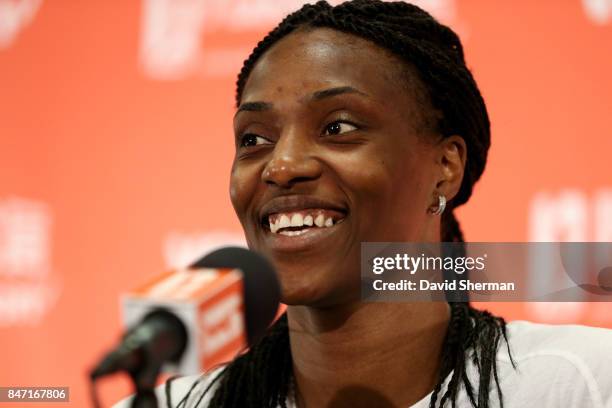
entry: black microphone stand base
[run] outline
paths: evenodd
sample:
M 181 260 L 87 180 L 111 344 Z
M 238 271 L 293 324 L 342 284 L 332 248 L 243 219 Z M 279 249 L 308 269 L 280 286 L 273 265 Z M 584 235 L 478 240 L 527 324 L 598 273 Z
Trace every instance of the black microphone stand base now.
M 154 390 L 150 389 L 141 390 L 137 391 L 131 404 L 131 408 L 158 408 L 158 402 Z

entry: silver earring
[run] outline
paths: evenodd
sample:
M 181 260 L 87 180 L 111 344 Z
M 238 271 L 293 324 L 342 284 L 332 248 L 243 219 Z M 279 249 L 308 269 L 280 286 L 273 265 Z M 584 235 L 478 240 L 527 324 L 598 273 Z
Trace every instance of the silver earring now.
M 437 207 L 430 207 L 429 212 L 434 215 L 439 215 L 443 213 L 445 209 L 446 205 L 446 197 L 443 195 L 439 195 L 438 198 L 439 202 Z

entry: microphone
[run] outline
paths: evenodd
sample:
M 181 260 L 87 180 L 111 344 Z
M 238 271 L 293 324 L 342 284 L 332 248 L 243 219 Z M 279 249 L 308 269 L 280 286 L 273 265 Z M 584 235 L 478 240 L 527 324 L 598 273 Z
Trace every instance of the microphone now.
M 273 267 L 265 258 L 247 249 L 236 247 L 226 247 L 212 252 L 195 262 L 187 269 L 169 271 L 124 296 L 122 309 L 126 326 L 131 327 L 123 337 L 118 347 L 108 353 L 90 373 L 92 380 L 119 371 L 127 371 L 135 381 L 137 390 L 152 389 L 163 364 L 183 375 L 196 374 L 209 369 L 219 362 L 230 360 L 247 345 L 252 345 L 263 336 L 276 315 L 280 300 L 280 286 Z
M 155 382 L 158 372 L 164 362 L 176 362 L 181 358 L 186 347 L 188 335 L 186 326 L 174 313 L 160 307 L 148 313 L 140 323 L 129 330 L 124 336 L 119 346 L 107 354 L 97 366 L 91 371 L 90 376 L 94 380 L 100 377 L 122 370 L 129 372 L 132 376 L 142 378 L 138 385 L 146 386 L 143 381 L 147 383 Z M 153 379 L 150 374 L 143 379 L 142 374 L 146 371 L 152 371 Z

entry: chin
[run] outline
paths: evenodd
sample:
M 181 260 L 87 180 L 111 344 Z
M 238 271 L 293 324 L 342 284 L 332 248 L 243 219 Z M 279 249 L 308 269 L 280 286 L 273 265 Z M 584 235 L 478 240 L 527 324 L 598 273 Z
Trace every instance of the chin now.
M 344 283 L 330 279 L 330 275 L 310 276 L 305 279 L 305 275 L 292 276 L 281 274 L 281 302 L 289 306 L 303 306 L 319 308 L 328 308 L 355 301 L 359 301 L 360 297 L 359 286 L 355 289 L 350 284 Z
M 278 269 L 281 286 L 281 302 L 288 305 L 310 305 L 319 301 L 330 290 L 326 286 L 325 280 L 319 279 L 308 271 L 302 270 L 297 270 Z

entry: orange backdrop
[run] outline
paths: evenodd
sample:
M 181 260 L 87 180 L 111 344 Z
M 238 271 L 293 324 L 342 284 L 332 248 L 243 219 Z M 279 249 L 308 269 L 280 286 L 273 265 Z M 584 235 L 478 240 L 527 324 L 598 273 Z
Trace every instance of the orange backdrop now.
M 86 368 L 117 340 L 120 330 L 118 294 L 170 266 L 184 265 L 214 245 L 242 242 L 241 230 L 229 202 L 228 175 L 233 153 L 231 124 L 235 74 L 255 42 L 288 11 L 299 6 L 302 1 L 248 0 L 142 0 L 138 1 L 0 0 L 0 339 L 0 386 L 70 385 L 72 406 L 87 406 Z M 417 2 L 459 32 L 465 44 L 467 58 L 487 102 L 491 116 L 493 140 L 488 167 L 469 204 L 458 213 L 467 238 L 473 241 L 612 241 L 612 107 L 612 0 L 512 1 L 424 0 Z M 508 317 L 553 322 L 572 322 L 612 327 L 609 304 L 561 304 L 498 304 L 486 306 Z M 103 381 L 101 391 L 106 405 L 128 391 L 128 382 L 121 378 Z

